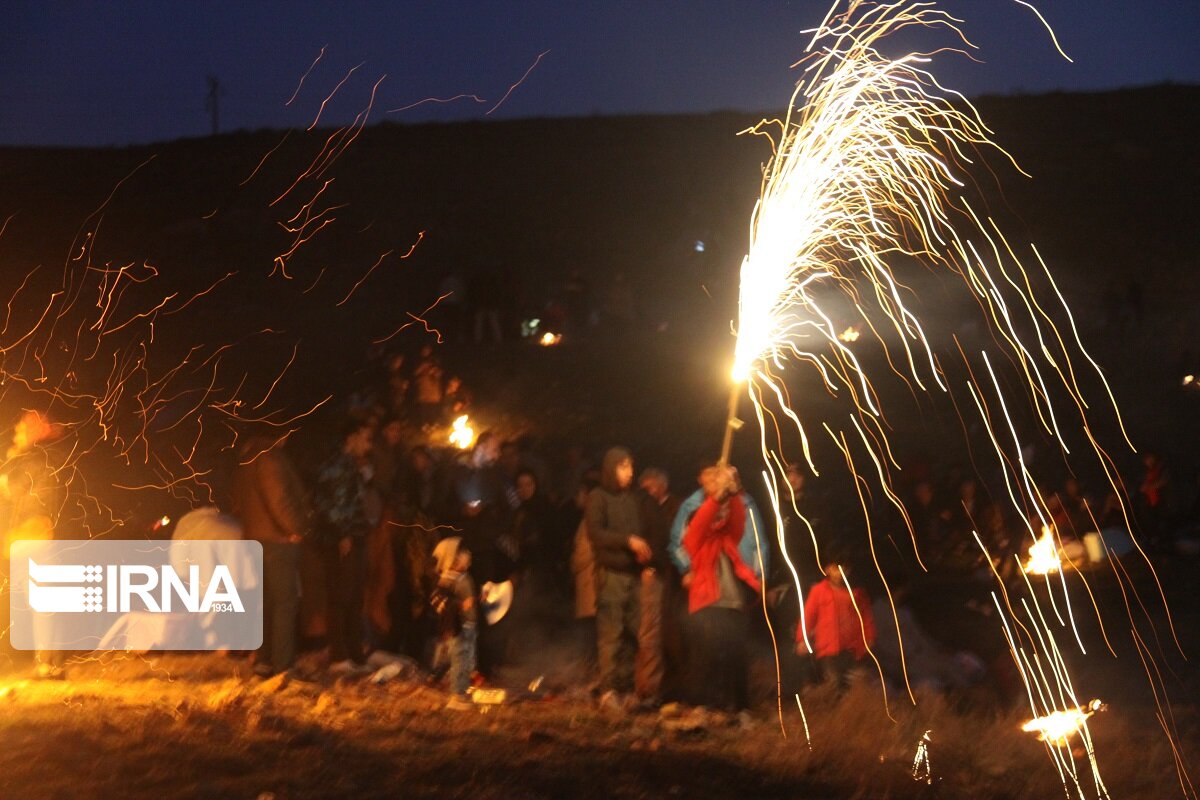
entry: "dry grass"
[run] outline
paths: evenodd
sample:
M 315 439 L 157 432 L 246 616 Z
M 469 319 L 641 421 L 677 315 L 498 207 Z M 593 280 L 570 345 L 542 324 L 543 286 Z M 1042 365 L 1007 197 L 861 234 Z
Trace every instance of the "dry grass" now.
M 444 694 L 415 684 L 319 683 L 244 678 L 245 664 L 216 657 L 174 656 L 157 659 L 94 662 L 74 667 L 69 682 L 32 682 L 13 674 L 0 687 L 0 797 L 253 798 L 399 797 L 480 798 L 707 798 L 1050 798 L 1063 796 L 1061 784 L 1040 743 L 1019 732 L 1019 713 L 985 714 L 957 710 L 940 698 L 924 698 L 917 707 L 895 700 L 890 721 L 875 690 L 861 686 L 840 699 L 822 690 L 805 695 L 805 707 L 813 739 L 810 752 L 794 702 L 785 711 L 786 739 L 768 708 L 755 715 L 750 727 L 715 720 L 696 733 L 667 730 L 657 715 L 604 715 L 581 703 L 564 700 L 531 701 L 495 708 L 488 713 L 445 711 Z M 1103 773 L 1114 798 L 1179 797 L 1171 755 L 1151 721 L 1110 710 L 1093 725 Z M 913 781 L 910 771 L 917 742 L 926 729 L 932 730 L 933 786 Z M 1195 717 L 1180 720 L 1195 756 Z

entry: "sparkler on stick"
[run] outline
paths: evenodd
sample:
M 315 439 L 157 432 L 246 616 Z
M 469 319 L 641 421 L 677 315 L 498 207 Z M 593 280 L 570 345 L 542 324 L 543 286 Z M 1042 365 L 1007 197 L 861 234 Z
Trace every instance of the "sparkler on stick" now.
M 776 520 L 786 460 L 781 417 L 789 419 L 808 467 L 816 474 L 813 434 L 829 437 L 846 464 L 862 505 L 869 550 L 889 598 L 888 581 L 877 556 L 864 488 L 875 485 L 912 531 L 907 513 L 892 486 L 892 474 L 901 467 L 892 454 L 881 400 L 857 352 L 872 337 L 892 370 L 911 390 L 969 396 L 959 407 L 977 410 L 1013 509 L 1035 541 L 1034 523 L 1050 528 L 1050 513 L 1025 461 L 1011 408 L 1027 404 L 1044 436 L 1057 444 L 1064 459 L 1071 452 L 1062 432 L 1069 421 L 1084 434 L 1095 459 L 1119 496 L 1121 481 L 1093 431 L 1089 416 L 1106 407 L 1084 398 L 1084 384 L 1101 385 L 1116 424 L 1124 432 L 1112 393 L 1098 365 L 1084 349 L 1069 308 L 1035 247 L 1036 273 L 1027 270 L 996 224 L 967 200 L 967 167 L 982 150 L 999 154 L 1015 166 L 967 99 L 941 84 L 928 68 L 935 55 L 973 48 L 954 18 L 930 2 L 838 0 L 813 33 L 785 119 L 756 125 L 747 132 L 769 137 L 773 151 L 750 222 L 748 250 L 740 269 L 740 291 L 731 392 L 721 458 L 727 461 L 742 393 L 750 398 L 760 428 L 760 442 Z M 1057 637 L 1070 636 L 1084 649 L 1063 570 L 1043 572 L 1051 609 L 1044 610 L 1027 577 L 1028 598 L 1011 598 L 999 574 L 1002 628 L 1038 719 L 1079 710 Z M 951 278 L 981 310 L 993 344 L 969 355 L 960 339 L 931 344 L 910 276 L 923 273 Z M 803 420 L 791 404 L 785 372 L 799 362 L 811 366 L 830 395 L 846 403 L 844 416 L 816 421 Z M 919 31 L 949 34 L 954 46 L 890 57 L 878 45 L 888 36 Z M 1051 748 L 1065 788 L 1083 798 L 1085 789 L 1069 748 Z M 944 352 L 961 356 L 968 378 L 956 379 L 943 366 Z M 840 296 L 857 321 L 835 320 L 827 296 Z M 1087 753 L 1095 795 L 1107 797 L 1090 744 Z M 1018 377 L 1015 394 L 996 371 L 1002 361 L 1012 365 Z M 1077 719 L 1082 736 L 1090 742 L 1085 715 Z
M 721 451 L 718 463 L 723 466 L 728 464 L 732 444 L 733 434 L 742 427 L 743 423 L 737 416 L 737 411 L 740 397 L 744 387 L 744 381 L 735 381 L 731 389 L 728 401 L 727 417 Z

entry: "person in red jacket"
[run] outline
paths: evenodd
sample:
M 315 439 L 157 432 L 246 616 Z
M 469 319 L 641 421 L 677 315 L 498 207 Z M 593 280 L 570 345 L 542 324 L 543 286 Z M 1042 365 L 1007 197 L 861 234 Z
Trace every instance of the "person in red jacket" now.
M 824 566 L 826 578 L 811 588 L 805 604 L 803 626 L 798 626 L 796 634 L 796 650 L 798 654 L 812 652 L 820 673 L 827 682 L 835 682 L 839 688 L 847 687 L 850 672 L 867 657 L 867 648 L 875 641 L 875 630 L 870 599 L 865 590 L 858 586 L 851 591 L 846 582 L 846 567 L 831 556 Z M 806 629 L 808 644 L 804 641 Z
M 748 707 L 746 646 L 748 631 L 746 612 L 753 604 L 753 596 L 761 590 L 757 573 L 741 559 L 739 547 L 744 532 L 746 512 L 735 473 L 726 466 L 707 469 L 703 481 L 708 495 L 689 524 L 683 539 L 683 546 L 690 559 L 690 570 L 685 577 L 694 647 L 692 654 L 694 672 L 693 691 L 697 704 L 733 711 Z

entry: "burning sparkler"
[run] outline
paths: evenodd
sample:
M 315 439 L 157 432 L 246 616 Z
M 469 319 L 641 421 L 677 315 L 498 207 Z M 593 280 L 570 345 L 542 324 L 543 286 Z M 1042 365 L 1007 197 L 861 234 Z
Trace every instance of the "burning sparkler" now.
M 748 251 L 741 265 L 737 333 L 722 461 L 727 459 L 740 397 L 748 394 L 757 418 L 768 486 L 777 519 L 786 459 L 780 415 L 791 421 L 807 466 L 815 473 L 812 432 L 827 434 L 844 460 L 863 503 L 870 553 L 876 553 L 860 464 L 868 465 L 873 484 L 908 524 L 909 517 L 892 486 L 892 473 L 900 468 L 890 449 L 880 396 L 850 343 L 870 332 L 893 371 L 913 390 L 968 395 L 992 446 L 1014 511 L 1045 526 L 1043 536 L 1030 551 L 1030 572 L 1059 576 L 1050 586 L 1050 614 L 1029 586 L 1029 598 L 997 603 L 1008 641 L 1038 719 L 1071 712 L 1073 688 L 1056 640 L 1064 628 L 1083 647 L 1050 525 L 1050 511 L 1034 484 L 1010 408 L 1020 401 L 1030 406 L 1041 429 L 1068 456 L 1062 425 L 1075 414 L 1101 468 L 1119 494 L 1119 481 L 1088 420 L 1098 406 L 1083 396 L 1081 361 L 1091 368 L 1090 380 L 1103 386 L 1118 426 L 1121 419 L 1107 381 L 1080 341 L 1073 316 L 1036 249 L 1038 275 L 1032 276 L 992 219 L 980 216 L 966 196 L 966 167 L 979 152 L 992 151 L 1015 163 L 995 142 L 970 101 L 939 83 L 928 67 L 935 54 L 972 47 L 954 18 L 929 3 L 907 0 L 836 3 L 813 33 L 789 110 L 783 121 L 761 123 L 747 132 L 770 137 L 773 150 L 751 220 Z M 922 324 L 909 272 L 940 274 L 959 281 L 981 311 L 1000 356 L 1016 368 L 1019 398 L 1013 398 L 995 368 L 995 352 L 967 353 L 958 337 L 935 347 Z M 812 424 L 793 411 L 784 372 L 794 363 L 810 364 L 829 394 L 848 403 L 845 416 Z M 878 44 L 888 36 L 917 29 L 949 33 L 956 46 L 889 57 Z M 835 326 L 827 297 L 838 294 L 861 318 L 849 327 Z M 1065 784 L 1083 796 L 1081 780 L 1069 753 L 1055 761 Z M 944 351 L 960 355 L 968 378 L 956 380 L 942 362 Z M 1096 794 L 1107 797 L 1091 747 L 1086 749 Z M 1038 297 L 1038 284 L 1048 285 L 1049 297 Z M 1026 619 L 1015 625 L 1016 601 Z M 1077 723 L 1086 738 L 1086 714 Z M 878 572 L 890 597 L 886 574 Z

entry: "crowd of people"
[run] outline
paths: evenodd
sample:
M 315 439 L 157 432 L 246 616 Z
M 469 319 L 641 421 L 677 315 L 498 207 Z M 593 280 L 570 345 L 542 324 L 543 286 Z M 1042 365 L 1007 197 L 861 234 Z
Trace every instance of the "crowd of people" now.
M 972 686 L 998 667 L 991 654 L 947 647 L 923 628 L 911 600 L 920 565 L 947 580 L 990 582 L 995 572 L 1016 580 L 1021 552 L 1042 518 L 1014 519 L 988 500 L 976 479 L 953 469 L 914 481 L 907 502 L 909 535 L 887 535 L 883 555 L 891 581 L 888 591 L 865 569 L 846 514 L 835 513 L 835 501 L 810 490 L 803 464 L 787 467 L 779 542 L 732 467 L 711 462 L 698 468 L 696 489 L 684 499 L 675 493 L 665 469 L 637 465 L 630 450 L 612 446 L 595 462 L 577 445 L 550 459 L 527 438 L 504 440 L 485 430 L 466 448 L 429 444 L 472 400 L 426 346 L 409 366 L 399 355 L 389 359 L 381 390 L 355 396 L 335 446 L 315 468 L 300 470 L 273 440 L 243 441 L 228 503 L 247 537 L 264 545 L 265 635 L 253 669 L 265 676 L 292 668 L 300 651 L 323 651 L 330 675 L 360 673 L 373 649 L 404 655 L 445 681 L 453 708 L 469 707 L 468 690 L 484 680 L 502 681 L 507 668 L 535 662 L 548 643 L 574 662 L 576 680 L 605 708 L 653 708 L 670 699 L 736 712 L 751 705 L 751 664 L 766 621 L 780 644 L 782 676 L 788 691 L 823 682 L 843 688 L 865 671 L 872 655 L 888 681 L 939 690 Z M 1130 541 L 1116 497 L 1087 499 L 1077 479 L 1039 489 L 1066 552 L 1090 531 L 1105 531 L 1106 545 L 1117 553 Z M 1149 455 L 1137 505 L 1152 540 L 1171 493 L 1160 461 Z M 414 445 L 407 437 L 414 430 L 426 439 Z
M 338 448 L 318 467 L 310 489 L 284 449 L 260 438 L 244 441 L 232 482 L 231 509 L 246 537 L 262 542 L 264 555 L 264 647 L 254 656 L 256 673 L 265 677 L 292 667 L 301 649 L 323 646 L 330 674 L 363 672 L 369 651 L 378 648 L 410 657 L 447 676 L 451 707 L 462 707 L 472 682 L 495 677 L 507 666 L 527 660 L 536 641 L 567 641 L 599 703 L 610 708 L 653 707 L 669 697 L 732 710 L 747 707 L 746 666 L 750 613 L 761 594 L 772 551 L 759 512 L 731 469 L 705 466 L 696 493 L 683 502 L 671 492 L 667 472 L 651 466 L 636 476 L 632 454 L 620 447 L 609 448 L 597 468 L 591 468 L 576 449 L 562 479 L 551 482 L 538 455 L 486 431 L 464 452 L 418 445 L 401 452 L 391 424 L 357 416 L 344 426 Z M 495 619 L 487 599 L 496 593 L 512 597 L 503 619 Z
M 472 683 L 502 679 L 505 669 L 535 661 L 547 645 L 573 665 L 572 674 L 605 708 L 653 707 L 670 698 L 733 710 L 748 707 L 747 665 L 753 615 L 770 573 L 772 542 L 754 500 L 741 486 L 736 471 L 708 463 L 698 472 L 699 488 L 684 500 L 674 494 L 667 471 L 651 466 L 636 472 L 632 453 L 614 446 L 593 462 L 581 446 L 567 447 L 561 459 L 547 459 L 525 438 L 504 441 L 488 430 L 456 447 L 443 438 L 450 421 L 470 409 L 470 395 L 426 346 L 410 361 L 399 355 L 387 359 L 384 379 L 350 399 L 344 424 L 329 451 L 306 467 L 269 437 L 242 440 L 228 495 L 217 500 L 240 525 L 242 536 L 262 543 L 264 560 L 264 644 L 254 656 L 254 671 L 263 677 L 292 669 L 303 652 L 321 652 L 329 675 L 365 673 L 368 654 L 377 649 L 408 657 L 446 681 L 452 707 L 464 707 Z M 188 517 L 212 511 L 198 508 L 179 521 L 177 531 L 194 529 Z
M 943 691 L 1001 679 L 1006 653 L 959 641 L 952 647 L 923 628 L 920 598 L 931 576 L 969 586 L 1019 578 L 1021 552 L 1044 523 L 1052 524 L 1067 557 L 1077 557 L 1089 532 L 1099 531 L 1113 556 L 1132 548 L 1122 503 L 1115 496 L 1089 498 L 1076 478 L 1038 488 L 1044 509 L 1021 520 L 989 500 L 979 481 L 957 468 L 912 469 L 903 524 L 886 523 L 874 554 L 862 549 L 862 509 L 810 486 L 811 471 L 798 462 L 787 466 L 780 494 L 779 538 L 732 467 L 714 462 L 698 465 L 695 489 L 682 498 L 664 468 L 640 465 L 628 449 L 616 446 L 593 454 L 576 444 L 548 454 L 527 437 L 504 440 L 491 431 L 452 445 L 445 434 L 452 421 L 472 410 L 472 394 L 427 345 L 412 357 L 389 355 L 378 380 L 349 399 L 337 437 L 317 457 L 295 458 L 289 447 L 268 436 L 242 439 L 230 480 L 211 506 L 191 510 L 176 523 L 174 537 L 221 535 L 256 540 L 263 547 L 264 637 L 252 668 L 261 677 L 292 670 L 303 655 L 332 676 L 363 674 L 372 652 L 394 653 L 420 666 L 449 689 L 448 708 L 471 707 L 467 692 L 482 681 L 504 682 L 507 670 L 535 664 L 549 652 L 570 663 L 572 679 L 606 709 L 649 709 L 671 700 L 736 712 L 754 704 L 751 676 L 764 643 L 775 639 L 785 691 L 821 683 L 843 688 L 878 665 L 886 681 Z M 1148 545 L 1166 543 L 1188 516 L 1160 458 L 1147 454 L 1133 507 Z M 882 564 L 889 586 L 864 566 L 869 556 Z M 978 612 L 968 591 L 958 597 L 968 614 Z

